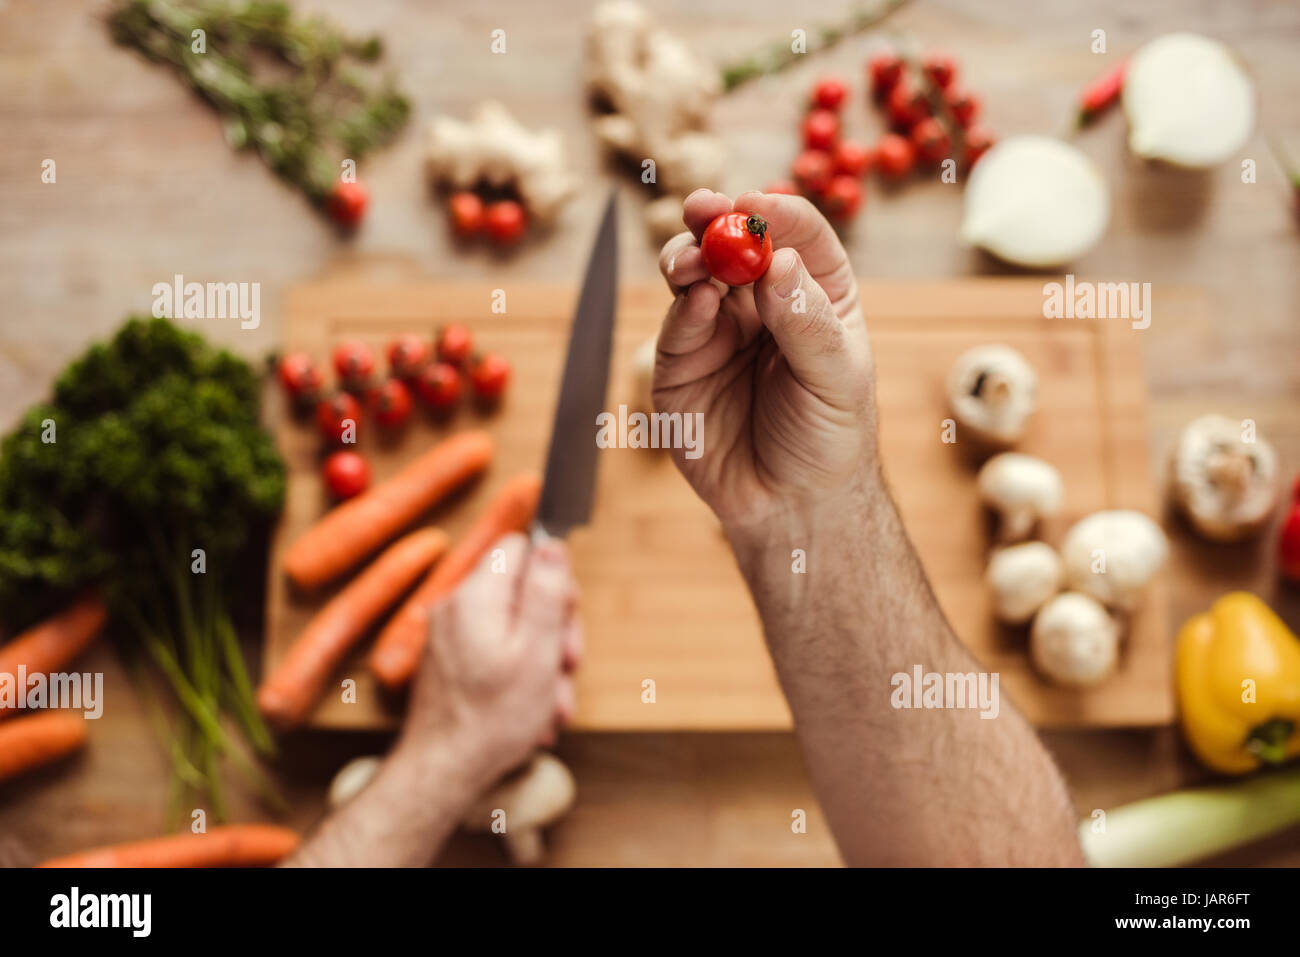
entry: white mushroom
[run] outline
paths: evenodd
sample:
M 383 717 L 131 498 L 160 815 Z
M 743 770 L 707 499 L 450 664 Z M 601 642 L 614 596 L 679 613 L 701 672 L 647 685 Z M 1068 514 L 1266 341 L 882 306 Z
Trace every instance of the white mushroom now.
M 1094 685 L 1106 678 L 1115 668 L 1118 655 L 1119 627 L 1104 607 L 1090 596 L 1076 592 L 1067 592 L 1052 599 L 1037 612 L 1031 630 L 1031 657 L 1035 665 L 1045 676 L 1060 684 L 1081 687 Z
M 1005 542 L 1017 542 L 1029 537 L 1039 519 L 1057 514 L 1063 500 L 1063 489 L 1061 477 L 1057 469 L 1042 459 L 1020 453 L 1008 452 L 996 455 L 987 461 L 978 473 L 977 484 L 981 500 L 998 514 L 999 538 Z
M 1061 548 L 1069 587 L 1089 595 L 1108 606 L 1130 612 L 1139 602 L 1142 590 L 1163 564 L 1168 552 L 1166 536 L 1154 521 L 1142 513 L 1131 510 L 1111 510 L 1093 513 L 1076 523 L 1066 535 Z
M 1172 454 L 1172 497 L 1197 532 L 1212 541 L 1227 542 L 1240 540 L 1260 532 L 1271 519 L 1279 497 L 1280 473 L 1277 455 L 1272 445 L 1262 437 L 1252 435 L 1253 441 L 1247 441 L 1242 422 L 1218 415 L 1207 415 L 1194 420 L 1183 428 Z
M 959 357 L 949 372 L 946 385 L 950 407 L 958 423 L 972 433 L 978 441 L 996 447 L 1007 447 L 1018 441 L 1024 433 L 1027 421 L 1037 406 L 1037 375 L 1022 355 L 1011 347 L 1000 345 L 974 347 Z
M 573 775 L 559 759 L 545 752 L 539 752 L 524 769 L 513 774 L 475 802 L 462 819 L 463 826 L 472 831 L 501 833 L 509 854 L 514 863 L 527 865 L 539 863 L 544 853 L 540 829 L 561 817 L 574 803 L 576 786 Z
M 987 570 L 986 579 L 993 594 L 996 617 L 1009 624 L 1023 624 L 1031 619 L 1041 606 L 1054 596 L 1061 588 L 1064 580 L 1064 567 L 1061 559 L 1055 550 L 1043 542 L 1026 542 L 994 551 Z

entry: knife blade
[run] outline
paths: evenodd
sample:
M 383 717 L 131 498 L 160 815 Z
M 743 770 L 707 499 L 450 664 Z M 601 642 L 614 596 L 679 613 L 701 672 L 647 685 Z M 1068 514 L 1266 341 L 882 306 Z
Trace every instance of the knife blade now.
M 611 353 L 617 282 L 617 192 L 611 190 L 590 256 L 569 338 L 567 356 L 555 413 L 535 529 L 557 538 L 589 520 L 594 496 L 597 449 L 595 438 L 597 416 L 604 409 Z

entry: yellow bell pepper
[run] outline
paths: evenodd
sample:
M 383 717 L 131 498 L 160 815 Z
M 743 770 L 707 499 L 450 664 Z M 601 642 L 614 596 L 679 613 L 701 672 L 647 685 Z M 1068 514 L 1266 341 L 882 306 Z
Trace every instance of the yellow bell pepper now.
M 1245 592 L 1233 592 L 1218 599 L 1208 612 L 1191 617 L 1182 627 L 1177 638 L 1175 670 L 1181 722 L 1185 738 L 1195 754 L 1208 767 L 1227 774 L 1241 774 L 1300 755 L 1300 641 L 1260 598 Z

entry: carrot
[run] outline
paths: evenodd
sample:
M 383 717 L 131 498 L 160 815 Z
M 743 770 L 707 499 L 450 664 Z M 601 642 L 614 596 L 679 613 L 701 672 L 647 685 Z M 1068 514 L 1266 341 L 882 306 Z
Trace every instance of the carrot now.
M 65 611 L 30 628 L 0 649 L 0 674 L 17 675 L 20 666 L 24 666 L 29 674 L 56 672 L 86 648 L 99 633 L 107 618 L 107 607 L 96 593 L 91 592 L 84 595 Z M 17 711 L 0 707 L 0 718 Z
M 38 866 L 46 868 L 132 868 L 247 867 L 272 865 L 294 851 L 300 843 L 299 835 L 294 831 L 278 826 L 255 824 L 219 826 L 204 834 L 185 833 L 103 847 L 48 860 Z
M 28 770 L 54 761 L 77 750 L 86 740 L 86 720 L 83 716 L 54 712 L 46 712 L 23 717 L 0 725 L 0 782 Z
M 391 478 L 332 510 L 288 547 L 283 564 L 294 583 L 304 588 L 316 587 L 347 571 L 440 500 L 486 468 L 494 450 L 490 435 L 481 431 L 469 431 L 452 436 L 416 458 Z
M 369 659 L 370 670 L 389 689 L 399 688 L 408 682 L 416 670 L 426 640 L 430 609 L 457 586 L 474 568 L 495 542 L 506 533 L 525 530 L 532 521 L 541 494 L 541 480 L 536 474 L 526 473 L 514 477 L 505 483 L 483 513 L 460 541 L 456 543 L 401 607 L 381 633 Z
M 408 534 L 387 549 L 353 581 L 332 598 L 307 625 L 278 666 L 261 684 L 257 696 L 259 708 L 273 722 L 284 728 L 295 726 L 304 720 L 323 691 L 330 676 L 366 629 L 418 579 L 447 547 L 450 539 L 440 529 L 425 528 Z

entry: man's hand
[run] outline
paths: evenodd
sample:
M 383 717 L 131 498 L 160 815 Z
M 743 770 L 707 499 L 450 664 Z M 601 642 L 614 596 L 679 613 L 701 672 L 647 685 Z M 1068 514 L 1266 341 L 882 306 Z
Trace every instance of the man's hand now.
M 577 611 L 577 588 L 562 541 L 549 539 L 532 548 L 524 535 L 514 533 L 500 540 L 468 579 L 431 615 L 431 639 L 415 681 L 398 753 L 415 753 L 450 742 L 474 767 L 486 786 L 528 757 L 536 747 L 554 745 L 558 725 L 570 720 L 574 709 L 574 687 L 571 675 L 581 653 L 582 633 Z
M 725 195 L 701 188 L 685 199 L 683 220 L 689 229 L 664 245 L 659 267 L 676 295 L 660 332 L 653 390 L 656 409 L 663 412 L 704 413 L 704 455 L 687 460 L 679 449 L 675 457 L 683 474 L 731 532 L 762 523 L 781 512 L 798 512 L 848 489 L 857 475 L 875 468 L 874 380 L 866 327 L 851 266 L 839 239 L 821 214 L 804 198 L 748 192 L 736 198 L 734 209 L 763 217 L 776 250 L 769 271 L 750 287 L 731 288 L 723 296 L 705 268 L 698 243 L 708 223 L 734 206 Z
M 554 744 L 557 725 L 570 719 L 575 704 L 571 673 L 581 656 L 582 634 L 576 608 L 577 590 L 562 541 L 547 541 L 532 547 L 522 534 L 501 538 L 470 577 L 431 614 L 431 639 L 415 683 L 401 737 L 372 782 L 354 799 L 330 817 L 286 864 L 304 866 L 419 866 L 432 860 L 471 802 L 508 770 L 522 763 L 539 746 Z

